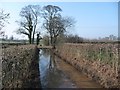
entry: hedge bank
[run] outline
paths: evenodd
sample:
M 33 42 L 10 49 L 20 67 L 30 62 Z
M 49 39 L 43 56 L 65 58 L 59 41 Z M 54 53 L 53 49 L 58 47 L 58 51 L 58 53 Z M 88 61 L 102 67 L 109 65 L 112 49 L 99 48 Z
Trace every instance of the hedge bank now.
M 57 47 L 57 51 L 56 53 L 67 62 L 73 66 L 77 69 L 85 74 L 90 78 L 94 80 L 103 86 L 103 87 L 108 88 L 119 87 L 120 82 L 119 81 L 119 77 L 118 72 L 119 68 L 118 57 L 118 44 L 111 44 L 113 43 L 107 44 L 103 44 L 105 43 L 99 44 L 74 44 L 66 43 L 68 44 L 64 44 Z
M 38 58 L 39 56 L 38 57 L 39 53 L 38 55 L 39 52 L 36 46 L 32 45 L 23 45 L 19 46 L 20 45 L 16 46 L 10 46 L 7 48 L 3 48 L 2 51 L 2 87 L 5 88 L 38 88 L 40 87 L 39 70 Z

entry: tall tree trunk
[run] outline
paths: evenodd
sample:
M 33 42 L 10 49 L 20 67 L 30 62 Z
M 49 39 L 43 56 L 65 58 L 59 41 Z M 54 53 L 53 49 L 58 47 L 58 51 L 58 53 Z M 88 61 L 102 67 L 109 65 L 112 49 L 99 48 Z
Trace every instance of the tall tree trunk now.
M 53 45 L 53 38 L 54 37 L 50 36 L 50 45 Z
M 53 49 L 57 48 L 56 47 L 56 41 L 57 37 L 54 37 L 53 40 Z
M 34 45 L 34 39 L 36 27 L 36 26 L 35 24 L 33 32 L 32 42 Z
M 28 36 L 29 40 L 29 44 L 31 44 L 31 36 L 30 35 Z
M 31 45 L 32 41 L 31 34 L 32 36 L 31 31 L 28 37 L 29 38 L 29 42 Z
M 37 24 L 37 17 L 36 15 L 36 20 L 34 25 L 33 34 L 32 42 L 34 45 L 34 40 L 35 32 Z
M 32 42 L 34 45 L 34 40 L 35 30 L 33 32 Z

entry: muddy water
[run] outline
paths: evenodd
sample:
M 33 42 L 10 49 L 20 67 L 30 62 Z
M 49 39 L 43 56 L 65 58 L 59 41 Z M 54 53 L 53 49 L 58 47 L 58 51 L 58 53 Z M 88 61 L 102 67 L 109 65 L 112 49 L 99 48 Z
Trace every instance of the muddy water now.
M 101 88 L 101 86 L 90 79 L 88 78 L 73 67 L 62 60 L 52 53 L 52 51 L 48 50 L 40 50 L 39 55 L 39 63 L 40 77 L 42 88 Z

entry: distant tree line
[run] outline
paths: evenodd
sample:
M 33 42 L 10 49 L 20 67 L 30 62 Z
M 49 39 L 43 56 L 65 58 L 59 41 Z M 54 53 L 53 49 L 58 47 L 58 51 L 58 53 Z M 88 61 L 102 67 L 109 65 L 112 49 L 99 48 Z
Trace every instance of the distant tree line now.
M 65 43 L 82 43 L 89 42 L 87 43 L 92 42 L 117 42 L 118 41 L 118 37 L 113 35 L 112 34 L 107 37 L 100 37 L 97 39 L 89 39 L 78 36 L 79 35 L 67 34 L 69 35 L 65 35 L 64 38 Z
M 108 37 L 102 37 L 104 38 L 100 37 L 97 39 L 89 39 L 81 37 L 77 35 L 69 34 L 65 35 L 60 36 L 62 37 L 58 37 L 59 42 L 66 43 L 96 43 L 101 42 L 99 43 L 106 42 L 118 42 L 118 37 L 113 35 L 109 35 Z M 49 45 L 49 36 L 45 35 L 43 37 L 43 44 L 45 45 Z M 61 40 L 62 40 L 62 41 L 61 42 Z
M 82 43 L 84 39 L 81 37 L 77 35 L 75 35 L 69 34 L 71 35 L 67 35 L 65 38 L 65 42 L 68 43 Z

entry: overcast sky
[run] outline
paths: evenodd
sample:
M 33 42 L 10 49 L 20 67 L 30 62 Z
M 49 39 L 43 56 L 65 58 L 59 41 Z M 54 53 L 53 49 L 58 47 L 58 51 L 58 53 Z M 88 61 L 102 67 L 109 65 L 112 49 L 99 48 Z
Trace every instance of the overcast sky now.
M 9 37 L 12 35 L 17 38 L 26 38 L 23 36 L 17 35 L 14 31 L 19 27 L 15 21 L 20 19 L 19 13 L 24 6 L 31 5 L 40 5 L 42 8 L 45 5 L 49 5 L 49 4 L 53 5 L 57 5 L 58 6 L 63 10 L 62 13 L 63 16 L 69 16 L 75 19 L 76 23 L 75 22 L 75 27 L 70 30 L 68 30 L 68 32 L 73 34 L 77 34 L 82 37 L 87 38 L 95 38 L 109 36 L 111 34 L 118 36 L 118 3 L 116 2 L 112 2 L 114 0 L 111 0 L 111 2 L 35 2 L 8 2 L 7 1 L 5 2 L 0 1 L 0 8 L 4 10 L 6 12 L 10 13 L 10 17 L 9 22 L 11 24 L 6 24 L 6 27 L 4 28 L 3 29 Z M 45 32 L 41 30 L 41 28 L 40 27 L 41 32 L 43 33 Z M 91 0 L 94 1 L 96 1 L 95 0 Z M 109 0 L 105 0 L 107 1 Z M 100 0 L 97 0 L 98 1 Z

